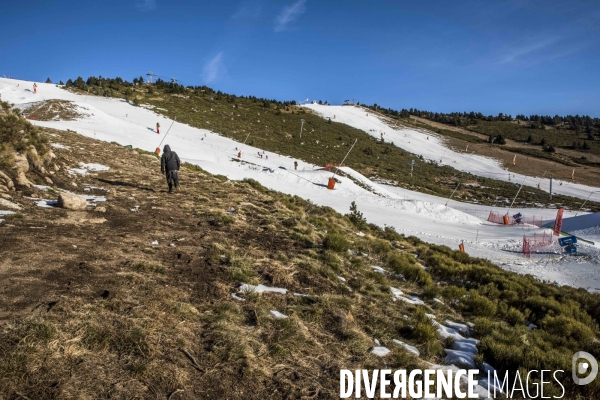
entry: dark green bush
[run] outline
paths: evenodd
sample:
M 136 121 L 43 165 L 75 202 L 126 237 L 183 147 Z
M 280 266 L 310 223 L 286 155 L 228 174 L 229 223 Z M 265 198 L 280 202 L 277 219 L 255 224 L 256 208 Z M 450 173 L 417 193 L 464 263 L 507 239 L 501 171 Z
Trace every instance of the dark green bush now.
M 329 232 L 326 236 L 323 243 L 324 247 L 327 249 L 338 252 L 345 252 L 349 250 L 350 244 L 342 234 L 335 232 Z

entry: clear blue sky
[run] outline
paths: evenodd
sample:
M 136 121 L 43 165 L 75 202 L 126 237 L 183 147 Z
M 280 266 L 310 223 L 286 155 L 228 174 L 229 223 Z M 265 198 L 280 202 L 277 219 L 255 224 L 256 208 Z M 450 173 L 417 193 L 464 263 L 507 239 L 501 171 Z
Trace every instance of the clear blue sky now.
M 28 80 L 45 80 L 48 76 L 55 82 L 79 76 L 121 77 L 128 80 L 150 71 L 167 78 L 175 77 L 185 85 L 206 85 L 225 92 L 284 100 L 319 99 L 335 103 L 354 98 L 361 102 L 399 109 L 412 107 L 434 111 L 479 111 L 485 114 L 586 114 L 600 118 L 600 0 L 427 1 L 283 0 L 224 1 L 110 0 L 13 1 L 3 0 L 0 7 L 0 74 Z

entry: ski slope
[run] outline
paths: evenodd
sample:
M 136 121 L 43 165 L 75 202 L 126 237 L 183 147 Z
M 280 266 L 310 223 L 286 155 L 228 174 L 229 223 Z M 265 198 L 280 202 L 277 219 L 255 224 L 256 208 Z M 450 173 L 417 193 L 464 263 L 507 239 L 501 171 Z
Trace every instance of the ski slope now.
M 392 226 L 400 233 L 416 236 L 428 242 L 445 245 L 455 249 L 463 241 L 469 255 L 487 258 L 508 270 L 536 276 L 540 279 L 600 291 L 600 248 L 586 244 L 579 246 L 584 257 L 563 257 L 555 247 L 529 260 L 521 256 L 522 235 L 542 231 L 541 229 L 494 225 L 485 221 L 492 208 L 453 201 L 437 197 L 377 183 L 348 167 L 343 168 L 344 176 L 338 176 L 340 181 L 333 190 L 327 190 L 326 183 L 331 174 L 314 165 L 300 161 L 298 171 L 293 166 L 295 159 L 277 154 L 264 153 L 269 158 L 257 156 L 263 149 L 247 146 L 208 130 L 199 129 L 175 122 L 164 144 L 169 144 L 182 160 L 195 164 L 214 174 L 221 174 L 236 180 L 247 178 L 255 179 L 268 188 L 307 199 L 318 205 L 329 206 L 341 213 L 347 213 L 353 200 L 369 222 L 384 226 Z M 165 133 L 173 122 L 145 107 L 134 107 L 123 100 L 73 94 L 52 84 L 38 83 L 38 94 L 32 92 L 32 82 L 0 78 L 0 92 L 2 99 L 24 109 L 39 101 L 58 99 L 74 102 L 81 117 L 72 121 L 30 121 L 35 125 L 63 130 L 70 129 L 85 136 L 151 151 L 159 145 L 164 133 L 158 135 L 153 131 L 158 121 Z M 359 126 L 366 131 L 387 129 L 385 139 L 401 145 L 402 131 L 393 131 L 377 118 L 358 115 L 359 109 L 342 107 L 310 106 L 325 116 L 329 109 L 336 111 L 336 121 Z M 437 158 L 436 150 L 442 151 L 441 142 L 420 132 L 410 131 L 407 150 L 428 158 Z M 471 172 L 492 173 L 500 168 L 492 160 L 482 159 L 473 164 L 464 160 L 463 156 L 449 151 L 443 156 L 454 166 Z M 556 210 L 534 209 L 534 214 L 548 220 L 554 220 Z M 521 211 L 525 215 L 532 215 L 532 210 L 512 209 L 514 213 Z M 567 194 L 584 193 L 586 198 L 590 193 L 580 189 Z M 52 143 L 56 150 L 60 152 L 61 143 Z M 241 148 L 243 164 L 236 155 Z M 565 218 L 572 216 L 572 212 L 565 212 Z M 569 189 L 569 185 L 562 185 L 562 190 Z
M 355 106 L 332 106 L 313 104 L 308 104 L 303 106 L 326 118 L 331 118 L 334 122 L 343 123 L 364 131 L 378 140 L 383 132 L 383 137 L 386 142 L 392 142 L 397 146 L 409 152 L 423 156 L 426 160 L 432 160 L 440 164 L 450 166 L 458 170 L 478 176 L 507 181 L 509 176 L 512 182 L 521 182 L 525 179 L 525 186 L 536 187 L 541 178 L 528 178 L 524 175 L 508 173 L 497 160 L 490 158 L 473 154 L 458 152 L 448 149 L 437 135 L 403 127 L 391 127 L 391 121 L 377 115 L 371 110 Z M 599 188 L 562 181 L 554 180 L 553 193 L 586 199 L 600 202 L 600 193 Z M 540 189 L 549 191 L 549 179 L 541 179 Z

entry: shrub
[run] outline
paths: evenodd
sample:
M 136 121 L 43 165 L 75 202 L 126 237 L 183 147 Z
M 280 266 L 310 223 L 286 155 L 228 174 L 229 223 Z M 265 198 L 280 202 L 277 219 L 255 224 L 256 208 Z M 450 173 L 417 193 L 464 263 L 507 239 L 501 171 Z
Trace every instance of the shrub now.
M 594 333 L 589 327 L 573 319 L 563 315 L 561 315 L 556 317 L 548 316 L 543 319 L 540 323 L 541 327 L 550 333 L 562 338 L 572 338 L 581 343 L 585 343 L 594 338 Z
M 388 269 L 393 271 L 398 274 L 402 274 L 406 279 L 416 281 L 425 286 L 430 285 L 433 283 L 431 276 L 416 263 L 416 261 L 412 255 L 405 253 L 391 255 L 386 264 Z
M 487 298 L 482 296 L 475 290 L 471 290 L 465 297 L 461 298 L 461 305 L 464 310 L 472 314 L 477 316 L 481 316 L 491 318 L 496 314 L 497 308 L 496 304 Z
M 350 213 L 346 214 L 352 223 L 357 229 L 362 230 L 367 230 L 368 228 L 367 222 L 365 218 L 363 216 L 362 212 L 358 211 L 358 209 L 354 201 L 352 201 L 350 208 Z
M 323 243 L 324 247 L 327 249 L 338 252 L 345 252 L 350 248 L 350 244 L 345 238 L 342 234 L 335 232 L 329 232 L 326 236 Z
M 524 322 L 524 315 L 520 311 L 512 307 L 508 309 L 508 310 L 505 314 L 504 319 L 509 323 L 514 326 L 514 325 L 521 324 Z

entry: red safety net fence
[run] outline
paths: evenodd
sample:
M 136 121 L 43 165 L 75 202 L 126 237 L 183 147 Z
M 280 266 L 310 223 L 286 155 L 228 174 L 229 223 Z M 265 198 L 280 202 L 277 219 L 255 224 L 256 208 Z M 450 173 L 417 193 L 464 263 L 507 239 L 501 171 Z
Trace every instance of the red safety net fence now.
M 544 223 L 542 218 L 537 216 L 524 216 L 517 219 L 511 217 L 509 220 L 511 225 L 532 225 L 541 228 Z M 504 225 L 504 215 L 491 211 L 487 220 L 490 222 Z
M 531 256 L 531 251 L 536 249 L 551 245 L 552 243 L 552 232 L 544 232 L 542 233 L 535 233 L 532 235 L 523 235 L 523 254 L 526 258 Z
M 337 164 L 327 163 L 324 169 L 327 171 L 331 171 L 334 168 L 344 167 L 346 165 L 342 164 Z
M 503 215 L 498 214 L 500 213 L 495 213 L 492 211 L 491 211 L 488 218 L 488 221 L 494 223 L 500 224 L 504 224 L 503 219 Z
M 526 224 L 535 226 L 541 228 L 543 225 L 543 221 L 541 217 L 533 216 L 529 217 L 523 217 L 521 218 L 522 222 L 522 224 Z

